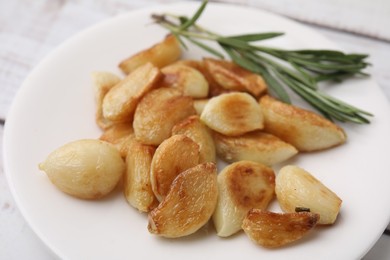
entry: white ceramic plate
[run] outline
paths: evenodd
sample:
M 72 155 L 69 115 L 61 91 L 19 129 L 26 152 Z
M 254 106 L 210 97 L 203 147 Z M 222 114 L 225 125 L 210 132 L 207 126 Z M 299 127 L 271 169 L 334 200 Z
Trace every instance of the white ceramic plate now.
M 388 154 L 390 126 L 389 107 L 379 89 L 370 79 L 350 80 L 339 86 L 328 87 L 329 93 L 374 113 L 371 125 L 343 125 L 349 137 L 347 144 L 334 149 L 318 153 L 299 155 L 291 162 L 307 169 L 344 200 L 336 225 L 318 228 L 299 243 L 279 249 L 269 250 L 257 246 L 248 239 L 243 232 L 227 239 L 218 238 L 211 227 L 202 229 L 194 235 L 180 239 L 164 239 L 149 234 L 146 228 L 148 218 L 127 205 L 119 190 L 101 201 L 82 201 L 66 195 L 55 188 L 37 166 L 54 149 L 72 140 L 84 138 L 97 138 L 101 133 L 94 121 L 95 106 L 90 75 L 91 71 L 104 70 L 119 72 L 117 65 L 122 59 L 161 40 L 167 32 L 158 26 L 150 24 L 149 15 L 153 12 L 167 11 L 182 14 L 191 14 L 200 3 L 186 2 L 133 12 L 104 22 L 70 39 L 45 59 L 26 80 L 15 100 L 6 123 L 4 146 L 5 168 L 11 188 L 22 213 L 35 232 L 59 257 L 69 259 L 254 259 L 300 259 L 304 258 L 327 259 L 357 259 L 364 255 L 376 241 L 390 220 L 390 177 L 388 169 Z M 226 5 L 210 4 L 199 22 L 216 31 L 225 34 L 265 31 L 283 31 L 288 35 L 267 42 L 275 46 L 290 48 L 336 48 L 336 46 L 318 34 L 289 20 L 254 9 Z M 186 57 L 200 58 L 204 53 L 195 48 Z

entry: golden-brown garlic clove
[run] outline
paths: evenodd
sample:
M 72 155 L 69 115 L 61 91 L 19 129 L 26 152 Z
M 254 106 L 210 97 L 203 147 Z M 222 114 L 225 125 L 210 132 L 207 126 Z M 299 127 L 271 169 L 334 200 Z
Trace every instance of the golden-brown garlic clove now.
M 263 129 L 263 115 L 260 106 L 253 97 L 246 93 L 234 92 L 235 93 L 222 94 L 218 96 L 211 98 L 206 105 L 201 115 L 201 119 L 207 126 L 216 131 L 225 135 L 232 136 L 237 136 L 254 130 Z
M 199 157 L 199 163 L 208 162 L 216 162 L 216 151 L 212 134 L 210 129 L 205 125 L 201 122 L 199 116 L 194 115 L 185 119 L 174 126 L 172 130 L 172 135 L 182 134 L 187 136 L 193 140 L 193 141 L 199 145 L 200 152 Z
M 267 91 L 267 87 L 266 83 L 263 78 L 259 75 L 251 72 L 241 67 L 230 61 L 223 60 L 219 60 L 208 58 L 204 58 L 204 64 L 205 68 L 218 85 L 228 90 L 248 92 L 254 96 L 259 97 Z
M 150 63 L 146 63 L 146 64 L 138 68 L 130 74 L 123 80 L 108 91 L 103 100 L 103 116 L 109 120 L 121 122 L 122 121 L 131 121 L 135 110 L 139 102 L 143 96 L 156 86 L 162 75 L 159 69 Z
M 217 206 L 213 216 L 213 220 L 218 236 L 225 237 L 229 236 L 241 230 L 242 222 L 249 210 L 253 208 L 266 209 L 270 202 L 274 198 L 275 178 L 275 174 L 272 169 L 264 165 L 258 163 L 247 161 L 241 161 L 229 165 L 222 170 L 218 176 L 218 184 L 219 194 Z
M 248 213 L 243 222 L 242 227 L 245 232 L 252 241 L 264 247 L 273 248 L 284 246 L 300 239 L 310 232 L 316 225 L 319 219 L 319 215 L 311 212 L 287 213 L 277 213 L 255 209 L 251 209 Z
M 152 160 L 156 147 L 142 144 L 136 141 L 134 141 L 129 144 L 129 152 L 126 158 L 126 171 L 125 171 L 123 184 L 125 197 L 128 203 L 140 211 L 144 212 L 148 212 L 157 206 L 159 202 L 155 196 L 151 186 L 150 171 Z
M 161 69 L 161 70 L 164 75 L 164 79 L 162 84 L 165 86 L 172 87 L 176 88 L 182 91 L 183 95 L 192 97 L 197 98 L 203 98 L 208 96 L 208 92 L 209 88 L 208 83 L 202 73 L 195 69 L 189 66 L 182 64 L 172 64 Z
M 114 124 L 110 127 L 106 129 L 100 137 L 99 139 L 113 144 L 120 152 L 121 156 L 125 159 L 129 148 L 129 143 L 133 140 L 135 140 L 134 132 L 131 122 L 126 122 L 128 123 L 120 123 Z
M 291 144 L 300 151 L 307 151 L 305 152 L 320 150 L 339 145 L 346 141 L 346 135 L 342 128 L 321 116 L 313 112 L 296 107 L 279 101 L 269 96 L 265 96 L 260 99 L 260 104 L 263 110 L 264 118 L 265 131 L 277 136 L 283 140 Z
M 282 162 L 296 155 L 298 151 L 293 146 L 270 134 L 259 131 L 255 131 L 239 136 L 227 136 L 214 132 L 213 136 L 218 156 L 226 162 L 234 162 L 242 160 L 247 160 L 256 162 L 271 166 Z
M 132 56 L 124 60 L 119 64 L 119 68 L 126 74 L 130 74 L 139 67 L 149 62 L 155 66 L 161 68 L 170 64 L 174 62 L 179 59 L 181 55 L 181 51 L 180 44 L 176 38 L 176 37 L 172 35 L 168 35 L 164 40 L 156 44 L 149 48 L 139 52 Z
M 186 170 L 199 164 L 199 145 L 190 138 L 184 135 L 174 135 L 163 141 L 157 149 L 152 159 L 150 175 L 151 175 L 151 182 L 153 191 L 158 200 L 161 201 L 168 194 L 171 184 L 178 174 Z
M 148 216 L 149 221 L 148 226 L 149 232 L 160 236 L 172 238 L 180 237 L 189 235 L 197 231 L 208 222 L 216 206 L 218 193 L 217 182 L 217 172 L 215 163 L 204 163 L 198 165 L 183 172 L 175 178 L 168 194 L 158 207 L 151 211 Z
M 191 115 L 196 114 L 191 97 L 182 96 L 181 92 L 179 90 L 172 88 L 159 88 L 152 91 L 145 96 L 138 105 L 134 116 L 133 127 L 137 140 L 145 144 L 158 145 L 167 138 L 170 137 L 173 126 L 177 123 Z

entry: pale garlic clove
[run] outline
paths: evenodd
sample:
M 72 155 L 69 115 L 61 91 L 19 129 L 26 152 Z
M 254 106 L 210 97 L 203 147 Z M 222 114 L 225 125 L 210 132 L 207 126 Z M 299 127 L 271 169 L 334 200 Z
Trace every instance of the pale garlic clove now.
M 260 99 L 260 104 L 262 108 L 264 116 L 264 131 L 268 132 L 291 144 L 300 151 L 305 151 L 307 152 L 325 149 L 339 145 L 345 142 L 347 137 L 342 128 L 321 116 L 313 112 L 296 107 L 279 101 L 269 96 L 265 96 Z
M 265 164 L 266 165 L 271 166 L 283 162 L 297 154 L 298 152 L 293 146 L 270 134 L 259 131 L 255 131 L 239 136 L 228 136 L 213 132 L 214 140 L 218 156 L 223 160 L 230 163 L 242 160 L 247 160 Z
M 136 141 L 134 141 L 129 144 L 129 152 L 126 158 L 126 169 L 123 180 L 124 195 L 129 204 L 142 212 L 148 212 L 157 206 L 159 202 L 155 196 L 151 186 L 150 171 L 152 160 L 156 147 L 142 144 Z
M 229 165 L 220 172 L 218 176 L 218 187 L 219 191 L 218 202 L 213 216 L 213 220 L 218 236 L 225 237 L 229 236 L 241 230 L 242 222 L 250 209 L 255 208 L 266 209 L 270 202 L 274 198 L 275 178 L 275 174 L 272 169 L 264 165 L 258 163 L 247 161 L 241 161 Z
M 137 140 L 145 144 L 155 145 L 159 145 L 161 142 L 170 137 L 173 126 L 177 123 L 191 115 L 196 114 L 191 97 L 182 96 L 181 92 L 179 90 L 172 88 L 159 88 L 150 92 L 142 99 L 138 105 L 134 116 L 133 127 Z
M 260 106 L 254 98 L 248 94 L 237 92 L 222 94 L 218 96 L 211 98 L 206 105 L 201 115 L 201 119 L 207 126 L 216 131 L 225 135 L 232 136 L 237 136 L 254 130 L 263 129 L 263 115 Z
M 299 240 L 313 230 L 319 219 L 319 215 L 311 212 L 287 213 L 277 213 L 255 209 L 251 209 L 248 213 L 243 222 L 242 227 L 247 236 L 255 243 L 268 248 L 274 248 L 283 246 Z
M 135 70 L 139 67 L 149 62 L 155 66 L 161 68 L 170 64 L 178 60 L 181 55 L 181 51 L 180 44 L 176 38 L 176 37 L 172 35 L 168 35 L 164 40 L 158 43 L 147 49 L 143 50 L 128 58 L 124 60 L 119 64 L 119 68 L 126 74 L 129 74 Z
M 120 77 L 110 72 L 98 71 L 91 74 L 94 87 L 95 96 L 96 104 L 96 108 L 95 119 L 98 126 L 102 129 L 106 129 L 114 124 L 113 122 L 103 117 L 103 113 L 102 106 L 104 97 L 110 89 L 121 81 Z
M 275 190 L 281 209 L 285 212 L 295 212 L 296 208 L 301 207 L 310 209 L 311 212 L 316 213 L 320 215 L 319 224 L 333 224 L 336 220 L 339 213 L 342 201 L 337 195 L 312 175 L 303 169 L 293 165 L 283 166 L 276 178 L 276 185 Z
M 202 73 L 195 69 L 189 66 L 182 64 L 172 64 L 161 69 L 161 71 L 164 75 L 164 79 L 163 82 L 164 86 L 173 87 L 178 89 L 182 91 L 183 95 L 192 97 L 197 98 L 203 98 L 208 96 L 208 92 L 209 88 L 208 83 Z
M 138 68 L 130 74 L 124 79 L 108 91 L 103 100 L 102 108 L 104 118 L 114 121 L 120 122 L 132 120 L 136 107 L 143 96 L 156 86 L 162 75 L 159 69 L 150 63 L 146 63 L 146 64 Z
M 217 181 L 217 171 L 214 163 L 203 163 L 187 170 L 178 175 L 173 182 L 170 190 L 168 194 L 158 207 L 151 211 L 148 216 L 149 221 L 148 226 L 149 232 L 160 236 L 172 238 L 180 237 L 189 235 L 197 231 L 208 222 L 216 206 L 218 194 Z
M 174 179 L 182 172 L 199 164 L 199 145 L 190 138 L 184 135 L 174 135 L 163 141 L 158 148 L 157 148 L 152 160 L 150 173 L 151 177 L 152 190 L 159 201 L 162 201 L 164 197 L 168 194 L 169 190 Z
M 214 143 L 213 137 L 210 129 L 205 125 L 201 122 L 199 116 L 194 115 L 185 119 L 174 126 L 172 130 L 172 135 L 182 134 L 187 136 L 193 140 L 193 141 L 199 145 L 200 152 L 199 155 L 199 163 L 208 162 L 216 162 L 216 149 Z
M 116 186 L 125 171 L 125 164 L 118 150 L 111 144 L 103 141 L 92 139 L 84 139 L 68 143 L 60 147 L 48 155 L 47 159 L 43 163 L 39 164 L 39 169 L 45 172 L 53 184 L 62 191 L 75 197 L 83 199 L 98 199 L 110 193 Z

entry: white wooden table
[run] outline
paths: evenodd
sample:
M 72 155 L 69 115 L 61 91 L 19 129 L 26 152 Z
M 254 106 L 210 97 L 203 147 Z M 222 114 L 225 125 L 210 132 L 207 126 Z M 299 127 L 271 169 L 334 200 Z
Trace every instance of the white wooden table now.
M 3 123 L 6 119 L 10 104 L 23 80 L 34 66 L 49 52 L 63 41 L 77 32 L 97 22 L 124 12 L 158 3 L 173 2 L 169 0 L 114 0 L 110 1 L 76 0 L 16 0 L 12 1 L 0 1 L 0 149 L 0 259 L 55 259 L 52 254 L 28 226 L 18 210 L 7 185 L 2 166 Z M 370 53 L 370 62 L 375 65 L 370 67 L 369 71 L 390 101 L 390 31 L 384 30 L 384 25 L 390 25 L 390 4 L 384 0 L 354 0 L 336 1 L 282 0 L 278 1 L 266 0 L 230 0 L 229 2 L 262 8 L 298 20 L 318 31 L 337 43 L 345 50 L 351 52 Z M 383 235 L 364 259 L 390 259 L 390 236 Z

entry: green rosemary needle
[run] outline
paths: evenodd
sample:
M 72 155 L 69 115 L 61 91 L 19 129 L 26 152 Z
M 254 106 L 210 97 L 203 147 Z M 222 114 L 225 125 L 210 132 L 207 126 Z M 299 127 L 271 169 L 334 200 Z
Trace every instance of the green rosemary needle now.
M 248 34 L 229 36 L 221 36 L 202 27 L 196 23 L 206 7 L 208 1 L 204 0 L 192 17 L 178 16 L 169 14 L 159 15 L 153 14 L 152 19 L 158 24 L 170 31 L 180 42 L 184 48 L 188 48 L 183 39 L 188 41 L 217 57 L 224 58 L 226 54 L 236 64 L 246 69 L 262 76 L 267 83 L 272 95 L 284 102 L 292 103 L 285 86 L 289 88 L 309 104 L 331 120 L 337 120 L 343 122 L 350 122 L 362 124 L 369 123 L 368 117 L 374 115 L 328 95 L 318 89 L 318 83 L 324 81 L 333 81 L 337 82 L 355 75 L 367 76 L 363 71 L 369 64 L 364 60 L 369 56 L 364 54 L 346 54 L 340 51 L 330 50 L 286 50 L 256 45 L 251 44 L 254 42 L 269 39 L 283 35 L 281 32 L 272 32 Z M 222 50 L 214 48 L 204 43 L 206 41 L 216 42 Z

